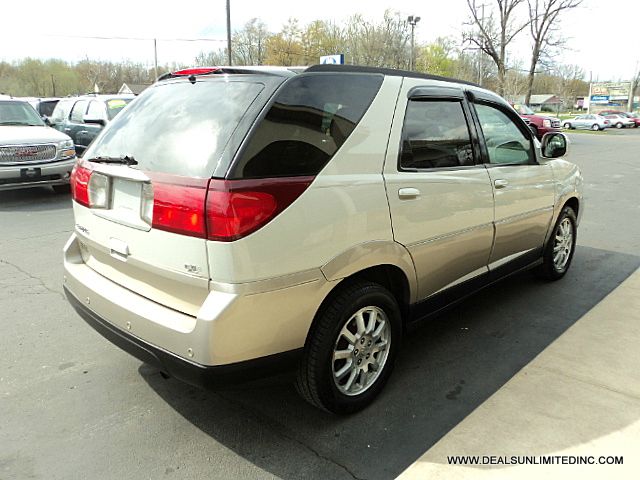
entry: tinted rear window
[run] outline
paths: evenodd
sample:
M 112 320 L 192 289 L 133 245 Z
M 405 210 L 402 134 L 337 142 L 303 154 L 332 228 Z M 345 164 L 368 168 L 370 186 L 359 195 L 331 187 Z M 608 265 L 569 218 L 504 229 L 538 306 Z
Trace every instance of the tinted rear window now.
M 109 120 L 114 119 L 117 114 L 133 99 L 131 98 L 114 98 L 105 101 L 107 109 L 107 113 Z
M 133 156 L 138 162 L 138 169 L 194 177 L 210 177 L 230 137 L 248 108 L 264 87 L 262 83 L 219 79 L 214 81 L 199 81 L 193 84 L 187 81 L 163 84 L 148 89 L 106 127 L 101 135 L 85 154 L 85 158 L 104 156 L 112 157 Z
M 377 94 L 383 79 L 383 75 L 359 74 L 312 74 L 291 78 L 279 91 L 266 115 L 252 133 L 230 173 L 230 178 L 256 178 L 316 175 L 328 162 L 351 134 Z

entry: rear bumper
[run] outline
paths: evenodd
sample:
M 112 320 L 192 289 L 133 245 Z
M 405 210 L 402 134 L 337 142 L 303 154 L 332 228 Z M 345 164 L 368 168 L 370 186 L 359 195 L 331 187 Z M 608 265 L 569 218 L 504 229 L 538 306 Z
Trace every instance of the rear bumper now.
M 49 163 L 25 165 L 0 166 L 0 191 L 51 185 L 60 185 L 69 184 L 69 177 L 77 159 L 72 159 Z M 30 169 L 31 172 L 38 172 L 39 175 L 30 177 L 24 174 L 24 169 Z
M 223 284 L 212 286 L 196 316 L 186 314 L 154 301 L 122 286 L 95 271 L 84 263 L 81 240 L 75 232 L 64 247 L 64 288 L 69 301 L 83 318 L 95 329 L 118 346 L 140 359 L 157 366 L 170 375 L 195 385 L 205 386 L 232 382 L 231 377 L 247 378 L 263 376 L 292 368 L 304 345 L 308 330 L 319 305 L 332 285 L 325 280 L 309 280 L 296 285 L 278 285 L 276 290 L 264 291 L 260 283 L 231 285 Z
M 203 388 L 212 388 L 218 386 L 228 385 L 264 377 L 291 370 L 295 367 L 302 353 L 302 349 L 285 352 L 253 360 L 218 366 L 208 366 L 189 361 L 159 347 L 149 344 L 140 338 L 119 329 L 90 309 L 72 294 L 65 285 L 64 290 L 69 302 L 80 316 L 95 330 L 108 340 L 128 353 L 146 363 L 154 366 L 166 374 L 189 384 Z

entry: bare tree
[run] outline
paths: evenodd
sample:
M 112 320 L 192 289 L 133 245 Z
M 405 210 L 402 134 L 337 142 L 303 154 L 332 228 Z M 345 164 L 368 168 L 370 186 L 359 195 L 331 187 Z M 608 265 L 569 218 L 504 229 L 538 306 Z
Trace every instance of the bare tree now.
M 507 48 L 516 36 L 526 27 L 529 23 L 516 23 L 515 12 L 516 8 L 526 0 L 494 0 L 496 7 L 491 8 L 488 16 L 483 15 L 485 4 L 478 4 L 478 0 L 466 0 L 471 16 L 469 24 L 477 28 L 478 32 L 468 32 L 464 33 L 465 40 L 476 46 L 490 57 L 496 65 L 498 76 L 498 93 L 503 94 L 506 72 L 506 62 Z M 493 11 L 497 6 L 497 14 Z
M 529 9 L 529 21 L 530 32 L 533 42 L 533 47 L 531 61 L 528 75 L 527 92 L 525 98 L 525 103 L 528 104 L 532 93 L 534 77 L 539 63 L 543 54 L 549 53 L 548 49 L 553 49 L 559 47 L 564 43 L 564 39 L 557 36 L 557 29 L 562 12 L 578 7 L 584 0 L 527 0 Z

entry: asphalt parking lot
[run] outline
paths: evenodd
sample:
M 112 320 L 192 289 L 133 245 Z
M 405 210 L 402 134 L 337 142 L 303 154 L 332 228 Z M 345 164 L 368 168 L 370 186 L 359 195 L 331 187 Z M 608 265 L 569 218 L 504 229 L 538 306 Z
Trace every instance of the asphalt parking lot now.
M 548 285 L 525 273 L 482 292 L 436 320 L 422 326 L 408 337 L 392 378 L 375 405 L 351 417 L 333 417 L 320 412 L 301 401 L 285 376 L 218 392 L 204 392 L 161 377 L 158 372 L 117 349 L 84 324 L 67 303 L 62 293 L 61 250 L 73 227 L 69 197 L 56 196 L 47 188 L 0 193 L 0 479 L 179 478 L 387 479 L 395 477 L 488 398 L 640 266 L 640 157 L 640 129 L 599 133 L 568 133 L 572 143 L 569 159 L 580 165 L 585 179 L 586 201 L 573 267 L 563 281 Z

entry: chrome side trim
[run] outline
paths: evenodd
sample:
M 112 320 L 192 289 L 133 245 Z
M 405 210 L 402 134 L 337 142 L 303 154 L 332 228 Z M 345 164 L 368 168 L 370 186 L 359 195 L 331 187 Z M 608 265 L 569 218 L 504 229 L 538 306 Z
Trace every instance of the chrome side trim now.
M 449 238 L 479 230 L 487 228 L 493 228 L 494 223 L 492 222 L 482 224 L 441 235 L 409 244 L 408 247 L 412 247 L 439 241 Z
M 501 225 L 511 223 L 525 219 L 531 217 L 538 215 L 541 213 L 554 210 L 554 205 L 533 210 L 504 218 L 495 222 L 497 225 Z
M 246 296 L 280 290 L 309 283 L 317 281 L 321 279 L 324 280 L 321 270 L 316 268 L 298 272 L 291 274 L 251 282 L 237 283 L 228 283 L 209 280 L 209 290 L 232 294 L 240 294 Z
M 489 264 L 488 267 L 488 271 L 493 270 L 498 268 L 503 265 L 504 265 L 517 258 L 528 253 L 532 252 L 536 248 L 530 248 L 532 249 L 525 250 L 502 258 Z
M 450 283 L 434 293 L 428 297 L 430 297 L 450 288 L 460 284 L 477 277 L 480 275 L 490 272 L 487 266 L 485 266 L 474 271 Z

